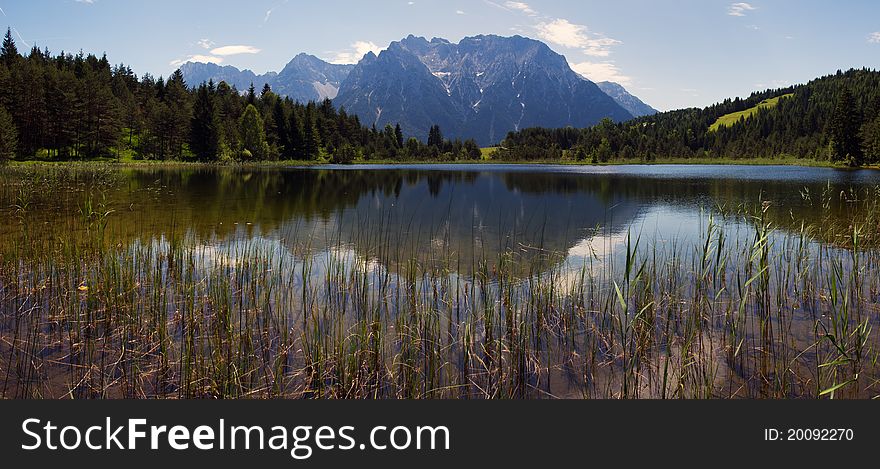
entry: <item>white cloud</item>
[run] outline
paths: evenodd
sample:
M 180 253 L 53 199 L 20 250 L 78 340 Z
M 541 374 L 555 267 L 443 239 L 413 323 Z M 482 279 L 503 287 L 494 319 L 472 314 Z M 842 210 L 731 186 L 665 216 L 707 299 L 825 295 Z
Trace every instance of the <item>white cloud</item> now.
M 742 2 L 737 3 L 733 3 L 729 6 L 727 14 L 731 16 L 735 16 L 740 17 L 746 16 L 746 11 L 753 11 L 758 9 L 752 5 L 748 3 Z
M 466 13 L 464 11 L 460 10 L 456 10 L 456 14 L 461 15 L 465 15 Z
M 880 31 L 876 32 L 872 32 L 868 37 L 868 42 L 871 43 L 876 44 L 880 44 Z
M 538 13 L 527 4 L 523 2 L 513 1 L 506 1 L 503 5 L 509 9 L 516 10 L 526 14 L 530 16 L 536 16 Z
M 537 16 L 538 12 L 531 8 L 528 3 L 518 2 L 504 2 L 504 6 L 513 10 L 517 10 L 522 12 L 530 16 Z
M 255 54 L 260 53 L 261 49 L 251 46 L 245 45 L 231 45 L 229 46 L 224 46 L 212 49 L 210 52 L 212 55 L 219 56 L 225 56 L 243 54 Z
M 287 4 L 289 0 L 283 0 L 279 2 L 277 2 L 266 11 L 263 21 L 263 24 L 266 24 L 269 20 L 274 10 L 282 6 Z
M 336 52 L 333 58 L 330 59 L 330 62 L 336 64 L 349 64 L 356 63 L 362 59 L 364 55 L 370 52 L 377 54 L 383 49 L 371 41 L 357 41 L 350 45 L 350 50 Z
M 208 55 L 195 54 L 197 55 L 191 55 L 185 58 L 181 59 L 177 59 L 170 62 L 169 61 L 169 65 L 176 67 L 188 62 L 211 63 L 220 65 L 223 62 L 224 58 Z
M 260 52 L 260 49 L 252 46 L 242 45 L 232 45 L 213 48 L 215 43 L 209 39 L 202 39 L 197 41 L 197 45 L 204 49 L 211 49 L 205 54 L 195 54 L 169 61 L 169 65 L 177 67 L 187 62 L 222 64 L 225 57 L 240 54 L 255 54 Z
M 594 57 L 608 57 L 611 53 L 611 47 L 622 44 L 621 41 L 596 34 L 589 33 L 588 28 L 583 25 L 574 24 L 565 19 L 556 19 L 548 22 L 542 22 L 535 26 L 537 34 L 540 38 L 552 43 L 566 47 L 581 49 L 584 54 Z
M 611 38 L 603 37 L 596 37 L 598 38 L 588 39 L 587 44 L 583 51 L 587 55 L 597 57 L 608 57 L 611 53 L 611 46 L 622 44 L 622 42 Z
M 629 86 L 632 82 L 632 78 L 623 74 L 613 62 L 591 62 L 587 61 L 585 62 L 571 64 L 571 68 L 576 72 L 588 79 L 594 82 L 610 81 L 625 86 Z
M 549 22 L 542 22 L 535 26 L 539 37 L 550 42 L 567 47 L 574 48 L 579 48 L 586 47 L 588 40 L 586 33 L 588 29 L 584 26 L 571 23 L 565 19 L 556 19 Z
M 90 4 L 88 5 L 95 4 L 96 0 L 74 0 L 78 3 Z
M 595 57 L 606 58 L 611 55 L 613 47 L 623 43 L 619 40 L 608 37 L 603 34 L 591 32 L 587 26 L 573 23 L 563 18 L 553 18 L 542 16 L 525 2 L 507 1 L 502 5 L 489 0 L 483 0 L 489 4 L 510 11 L 515 10 L 532 17 L 538 22 L 532 26 L 539 38 L 549 43 L 576 50 L 588 57 Z M 615 82 L 624 86 L 632 86 L 633 81 L 631 77 L 624 75 L 614 62 L 608 59 L 601 61 L 568 62 L 572 69 L 593 82 L 610 81 Z

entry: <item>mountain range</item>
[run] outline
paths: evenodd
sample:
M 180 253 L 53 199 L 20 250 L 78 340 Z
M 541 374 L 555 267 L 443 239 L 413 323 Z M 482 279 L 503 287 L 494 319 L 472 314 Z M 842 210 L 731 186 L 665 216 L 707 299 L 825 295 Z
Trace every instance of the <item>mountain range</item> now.
M 267 83 L 275 93 L 301 102 L 316 101 L 335 98 L 342 82 L 355 66 L 350 64 L 331 64 L 311 55 L 300 53 L 291 60 L 280 72 L 269 72 L 260 76 L 249 70 L 241 70 L 232 66 L 221 66 L 211 63 L 188 62 L 179 67 L 189 85 L 195 85 L 212 80 L 216 83 L 223 81 L 241 91 L 247 90 L 250 85 L 254 84 L 258 91 Z
M 258 89 L 267 83 L 276 93 L 302 102 L 330 98 L 336 106 L 360 117 L 363 123 L 380 127 L 399 123 L 406 135 L 425 139 L 431 126 L 439 125 L 446 137 L 475 139 L 480 145 L 495 145 L 510 132 L 530 127 L 588 127 L 606 117 L 619 122 L 657 112 L 616 83 L 606 82 L 596 84 L 573 71 L 565 58 L 540 41 L 519 36 L 507 37 L 484 35 L 463 38 L 458 44 L 439 38 L 427 39 L 411 35 L 402 40 L 394 42 L 378 54 L 368 53 L 355 65 L 331 64 L 311 55 L 299 54 L 278 73 L 257 74 L 230 66 L 189 62 L 180 67 L 186 81 L 193 86 L 208 80 L 224 81 L 240 90 L 246 90 L 252 82 Z

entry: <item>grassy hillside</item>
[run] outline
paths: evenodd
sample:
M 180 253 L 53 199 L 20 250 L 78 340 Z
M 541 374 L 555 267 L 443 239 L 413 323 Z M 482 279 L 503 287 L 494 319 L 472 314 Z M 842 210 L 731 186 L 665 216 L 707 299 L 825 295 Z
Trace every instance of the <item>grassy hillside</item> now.
M 742 119 L 749 119 L 761 109 L 767 109 L 775 107 L 781 99 L 792 97 L 794 93 L 790 93 L 761 101 L 759 104 L 751 108 L 745 110 L 724 115 L 719 118 L 709 127 L 708 131 L 711 132 L 717 131 L 720 127 L 729 127 L 740 121 Z
M 665 112 L 621 123 L 606 121 L 589 128 L 529 128 L 508 134 L 494 158 L 527 161 L 573 158 L 579 161 L 602 163 L 625 160 L 641 160 L 648 162 L 669 159 L 704 160 L 779 159 L 796 158 L 859 165 L 880 163 L 880 71 L 864 68 L 836 72 L 799 85 L 756 92 L 746 98 L 732 98 L 705 108 L 691 108 Z M 843 124 L 849 158 L 832 139 L 832 132 L 842 127 L 831 125 L 836 114 Z

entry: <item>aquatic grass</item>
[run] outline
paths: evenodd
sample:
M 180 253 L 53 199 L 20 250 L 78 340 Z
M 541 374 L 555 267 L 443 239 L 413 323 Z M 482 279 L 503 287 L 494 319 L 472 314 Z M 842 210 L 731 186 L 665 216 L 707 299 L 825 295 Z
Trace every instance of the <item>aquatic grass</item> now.
M 500 252 L 488 250 L 486 235 L 475 228 L 469 244 L 454 245 L 443 223 L 426 227 L 397 223 L 391 211 L 376 219 L 358 219 L 357 239 L 347 241 L 338 228 L 319 232 L 303 225 L 288 225 L 283 232 L 260 234 L 260 227 L 241 225 L 225 238 L 209 237 L 169 227 L 165 235 L 118 244 L 120 207 L 109 207 L 101 192 L 115 184 L 114 176 L 59 171 L 54 175 L 23 173 L 4 181 L 4 200 L 13 200 L 17 223 L 0 252 L 0 395 L 7 397 L 66 398 L 633 398 L 861 398 L 877 396 L 877 299 L 880 259 L 876 189 L 840 193 L 802 194 L 822 215 L 841 202 L 852 209 L 849 219 L 822 217 L 818 223 L 790 220 L 795 229 L 782 229 L 772 203 L 715 208 L 700 217 L 702 235 L 697 240 L 672 239 L 663 247 L 647 232 L 612 233 L 606 224 L 584 235 L 599 246 L 574 265 L 561 253 L 499 237 Z M 38 193 L 56 185 L 80 188 L 69 195 L 78 214 L 57 225 L 42 223 L 34 211 L 47 203 Z M 425 236 L 431 237 L 431 251 L 419 252 Z M 24 194 L 22 178 L 39 188 Z

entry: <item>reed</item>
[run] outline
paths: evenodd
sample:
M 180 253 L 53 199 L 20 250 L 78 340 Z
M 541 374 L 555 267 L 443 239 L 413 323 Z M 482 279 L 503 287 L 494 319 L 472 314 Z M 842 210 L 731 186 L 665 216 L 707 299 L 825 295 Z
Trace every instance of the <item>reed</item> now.
M 405 255 L 404 243 L 419 244 L 407 234 L 381 229 L 386 220 L 362 220 L 358 244 L 372 249 L 359 253 L 332 232 L 319 234 L 332 242 L 315 249 L 317 233 L 287 232 L 282 237 L 307 241 L 285 246 L 259 235 L 209 241 L 189 233 L 116 244 L 117 215 L 100 194 L 113 173 L 88 176 L 60 169 L 55 173 L 3 173 L 38 189 L 29 192 L 0 184 L 13 216 L 0 255 L 0 396 L 8 398 L 566 398 L 868 398 L 878 396 L 877 333 L 880 262 L 877 189 L 841 194 L 801 194 L 827 208 L 829 199 L 844 198 L 860 208 L 847 223 L 799 223 L 800 230 L 779 230 L 769 216 L 769 203 L 705 211 L 701 239 L 658 242 L 646 233 L 630 232 L 619 245 L 612 245 L 602 227 L 589 235 L 595 245 L 608 244 L 575 264 L 559 253 L 515 245 L 495 256 L 486 255 L 477 235 L 469 247 L 455 246 L 436 228 L 439 249 L 413 257 Z M 62 224 L 40 223 L 29 198 L 61 181 L 82 188 L 68 196 L 78 198 L 79 216 Z

